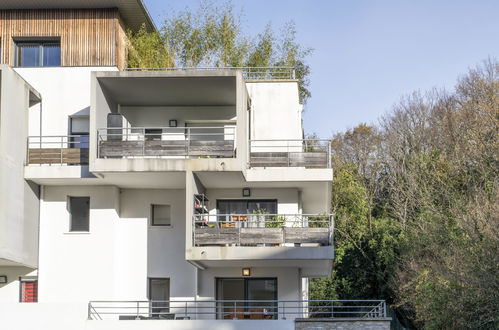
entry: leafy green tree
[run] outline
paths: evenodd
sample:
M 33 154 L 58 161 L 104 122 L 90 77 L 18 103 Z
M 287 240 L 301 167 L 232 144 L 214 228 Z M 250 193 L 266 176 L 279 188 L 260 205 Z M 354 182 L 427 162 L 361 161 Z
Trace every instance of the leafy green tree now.
M 220 6 L 207 1 L 202 1 L 197 9 L 193 10 L 188 8 L 179 12 L 170 12 L 166 18 L 160 31 L 148 33 L 144 27 L 135 33 L 128 32 L 130 47 L 128 62 L 128 67 L 143 68 L 194 67 L 289 67 L 295 68 L 295 75 L 298 80 L 301 101 L 305 103 L 311 94 L 308 88 L 310 71 L 306 58 L 311 54 L 312 50 L 301 46 L 296 40 L 297 31 L 295 25 L 292 21 L 288 22 L 276 34 L 270 23 L 265 26 L 263 31 L 255 36 L 248 35 L 242 31 L 241 14 L 236 16 L 232 3 L 226 3 Z M 274 72 L 273 77 L 278 77 L 284 73 Z

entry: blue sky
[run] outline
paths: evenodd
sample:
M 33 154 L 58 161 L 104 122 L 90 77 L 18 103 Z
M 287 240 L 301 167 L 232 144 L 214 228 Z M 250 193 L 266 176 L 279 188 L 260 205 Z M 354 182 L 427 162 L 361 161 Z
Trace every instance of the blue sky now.
M 265 24 L 271 21 L 274 28 L 279 28 L 285 21 L 294 20 L 297 26 L 299 42 L 305 46 L 313 48 L 315 52 L 307 59 L 312 71 L 311 78 L 312 97 L 307 104 L 304 116 L 306 133 L 315 132 L 325 138 L 363 122 L 373 123 L 404 95 L 416 90 L 427 90 L 433 87 L 452 89 L 458 77 L 488 57 L 499 58 L 499 0 L 411 0 L 307 0 L 232 0 L 236 9 L 244 11 L 243 26 L 246 32 L 255 35 L 262 30 Z M 200 0 L 144 0 L 151 15 L 159 27 L 167 11 L 196 7 Z

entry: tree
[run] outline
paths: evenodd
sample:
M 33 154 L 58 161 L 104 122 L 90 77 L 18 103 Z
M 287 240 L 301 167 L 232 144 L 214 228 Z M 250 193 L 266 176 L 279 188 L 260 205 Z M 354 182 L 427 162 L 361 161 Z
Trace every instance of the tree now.
M 499 204 L 499 145 L 498 141 L 499 115 L 499 61 L 490 59 L 461 78 L 453 91 L 416 92 L 402 99 L 375 128 L 364 124 L 336 135 L 333 140 L 333 163 L 335 174 L 333 189 L 333 209 L 336 221 L 336 258 L 331 278 L 314 281 L 311 286 L 311 298 L 339 298 L 386 299 L 405 323 L 414 328 L 437 329 L 496 329 L 499 325 Z
M 180 12 L 172 12 L 167 16 L 159 33 L 155 32 L 148 33 L 143 26 L 137 33 L 128 32 L 130 47 L 128 62 L 128 67 L 143 68 L 190 67 L 293 67 L 298 81 L 301 100 L 304 104 L 311 94 L 308 88 L 309 82 L 310 68 L 306 62 L 306 58 L 311 54 L 312 50 L 301 46 L 296 40 L 297 33 L 295 24 L 291 21 L 286 23 L 276 34 L 269 22 L 265 27 L 263 31 L 255 36 L 248 35 L 243 32 L 241 18 L 235 14 L 233 5 L 229 3 L 219 6 L 204 0 L 196 10 L 186 9 Z M 274 76 L 278 77 L 280 73 L 276 72 Z

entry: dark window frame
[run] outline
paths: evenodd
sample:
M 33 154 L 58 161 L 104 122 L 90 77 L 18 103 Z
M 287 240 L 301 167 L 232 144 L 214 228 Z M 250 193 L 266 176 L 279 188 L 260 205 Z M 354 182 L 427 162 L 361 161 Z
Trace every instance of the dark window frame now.
M 13 39 L 14 48 L 14 67 L 58 67 L 62 66 L 62 56 L 61 37 L 17 37 Z M 28 66 L 21 63 L 21 50 L 23 46 L 30 46 L 38 46 L 39 52 L 37 62 L 38 65 L 32 65 Z M 56 65 L 44 65 L 44 46 L 59 46 L 59 63 Z
M 22 303 L 37 303 L 38 301 L 38 278 L 27 278 L 19 277 L 19 302 Z M 23 284 L 27 282 L 36 282 L 36 296 L 34 300 L 35 301 L 24 301 L 23 290 Z
M 161 312 L 161 311 L 158 313 L 165 313 L 163 312 L 169 313 L 170 311 L 170 307 L 169 302 L 171 298 L 171 279 L 168 277 L 148 277 L 147 284 L 147 298 L 150 302 L 151 301 L 152 291 L 152 287 L 151 282 L 155 280 L 167 280 L 168 286 L 168 300 L 167 298 L 168 303 L 161 307 L 157 307 L 152 304 L 151 302 L 150 307 L 150 313 L 152 317 L 158 316 L 156 310 L 160 309 L 165 311 Z
M 76 232 L 74 233 L 83 232 L 90 232 L 90 216 L 91 204 L 91 200 L 90 196 L 68 196 L 67 198 L 68 210 L 70 214 L 69 221 L 69 232 Z M 86 230 L 84 230 L 78 229 L 80 230 L 73 229 L 73 220 L 72 203 L 71 199 L 82 199 L 84 198 L 88 199 L 88 215 L 86 221 Z
M 172 227 L 172 217 L 171 212 L 172 214 L 172 208 L 171 204 L 150 204 L 150 225 L 156 227 Z M 155 223 L 154 220 L 154 206 L 169 206 L 170 210 L 170 223 L 168 224 L 163 224 Z
M 219 285 L 221 280 L 243 280 L 244 284 L 244 301 L 248 300 L 248 282 L 256 280 L 271 280 L 275 281 L 275 290 L 273 299 L 270 300 L 277 301 L 279 292 L 278 284 L 279 282 L 278 277 L 215 277 L 215 294 L 216 300 L 224 300 L 219 297 Z M 217 305 L 217 319 L 221 318 L 220 317 L 220 312 L 218 311 L 222 306 L 222 311 L 225 308 L 219 302 Z M 273 315 L 273 318 L 276 319 L 278 315 Z M 275 302 L 275 308 L 277 305 Z M 278 309 L 273 309 L 276 311 Z
M 221 214 L 220 211 L 220 207 L 219 203 L 222 202 L 245 202 L 246 204 L 246 213 L 242 213 L 246 215 L 249 211 L 248 210 L 248 203 L 255 202 L 253 203 L 264 202 L 268 202 L 275 203 L 276 214 L 277 212 L 278 214 L 278 199 L 254 199 L 248 198 L 246 199 L 217 199 L 216 204 L 216 206 L 217 214 Z

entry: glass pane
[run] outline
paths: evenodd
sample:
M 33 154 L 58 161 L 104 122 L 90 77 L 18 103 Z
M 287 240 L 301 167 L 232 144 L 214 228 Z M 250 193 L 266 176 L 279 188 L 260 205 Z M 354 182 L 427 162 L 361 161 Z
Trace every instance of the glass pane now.
M 39 66 L 41 65 L 40 60 L 40 48 L 38 44 L 28 45 L 30 44 L 26 44 L 22 45 L 18 45 L 18 66 L 23 66 L 27 67 L 32 66 Z
M 70 217 L 71 215 L 70 231 L 89 231 L 89 207 L 90 197 L 69 197 L 70 209 Z
M 217 300 L 245 300 L 245 283 L 244 279 L 217 279 Z M 238 318 L 242 318 L 243 311 L 243 307 L 244 303 L 224 302 L 219 302 L 217 305 L 217 319 L 233 319 L 236 315 Z
M 58 44 L 44 44 L 43 47 L 43 66 L 60 66 L 61 64 L 61 56 L 60 45 Z
M 277 299 L 277 279 L 247 279 L 247 300 L 258 300 L 257 302 L 248 302 L 249 310 L 250 318 L 255 319 L 270 319 L 277 318 L 277 306 L 276 302 L 272 301 Z M 265 302 L 265 300 L 271 300 L 270 302 Z
M 251 213 L 259 213 L 272 214 L 276 214 L 277 212 L 277 202 L 275 201 L 267 201 L 263 200 L 259 201 L 250 201 L 252 200 L 248 201 L 248 212 Z
M 160 225 L 167 226 L 171 224 L 171 210 L 170 205 L 152 205 L 152 225 Z
M 169 290 L 169 279 L 149 279 L 149 298 L 152 302 L 151 307 L 151 312 L 152 316 L 159 316 L 160 314 L 169 313 L 169 297 L 170 299 Z

